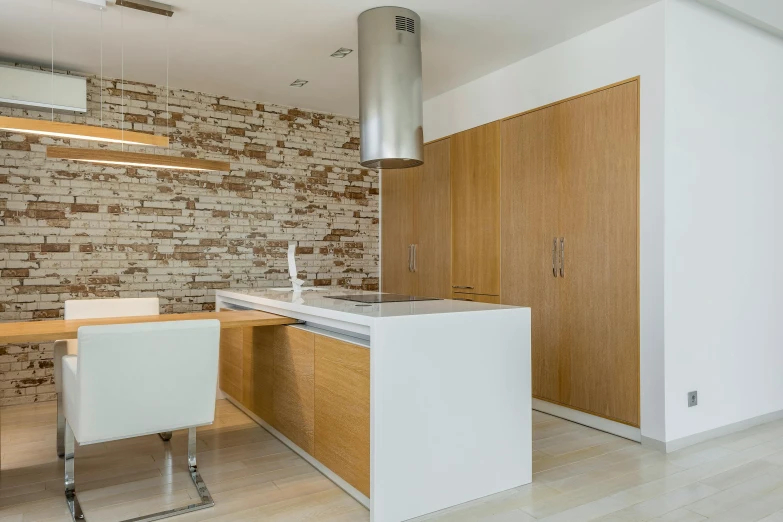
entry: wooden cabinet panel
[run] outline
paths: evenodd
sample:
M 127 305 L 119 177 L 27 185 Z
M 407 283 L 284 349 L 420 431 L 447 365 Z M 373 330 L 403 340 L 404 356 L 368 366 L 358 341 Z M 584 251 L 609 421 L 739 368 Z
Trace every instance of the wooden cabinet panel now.
M 466 293 L 458 292 L 453 292 L 451 298 L 455 300 L 471 301 L 492 304 L 500 304 L 500 296 L 477 294 Z
M 245 329 L 243 342 L 245 361 L 245 386 L 242 404 L 252 412 L 271 425 L 275 426 L 273 397 L 274 391 L 274 337 L 276 332 L 286 327 L 261 327 Z
M 639 149 L 638 81 L 632 81 L 512 118 L 502 123 L 502 303 L 532 307 L 532 328 L 533 393 L 537 397 L 634 426 L 639 426 L 638 168 Z
M 555 240 L 561 234 L 560 217 L 562 182 L 557 155 L 555 119 L 555 107 L 549 107 L 504 121 L 502 125 L 502 132 L 501 257 L 502 284 L 501 303 L 527 307 L 532 309 L 531 326 L 532 390 L 535 397 L 557 402 L 567 402 L 570 364 L 568 349 L 563 344 L 561 319 L 562 286 L 559 279 L 559 245 Z
M 370 496 L 370 352 L 367 348 L 322 336 L 315 337 L 315 458 L 337 474 L 365 495 Z
M 382 291 L 410 295 L 416 295 L 416 276 L 410 269 L 410 246 L 415 243 L 416 195 L 416 181 L 423 171 L 423 166 L 408 169 L 382 170 L 381 175 L 381 197 L 382 201 L 381 212 L 381 253 Z
M 382 291 L 399 294 L 447 298 L 451 290 L 451 240 L 450 151 L 449 138 L 424 145 L 424 165 L 415 168 L 383 171 L 381 193 Z M 416 245 L 415 260 L 415 272 L 408 267 L 414 264 L 411 258 L 410 245 Z
M 638 162 L 639 140 L 638 82 L 634 81 L 560 104 L 556 108 L 561 163 L 569 166 L 567 180 L 564 184 L 562 225 L 564 240 L 565 273 L 562 282 L 567 298 L 563 304 L 562 314 L 570 348 L 570 406 L 637 426 L 639 422 L 639 329 L 638 256 Z
M 445 139 L 424 145 L 424 163 L 416 180 L 417 184 L 416 193 L 417 202 L 415 239 L 416 249 L 416 295 L 431 297 L 448 298 L 451 293 L 451 216 L 450 167 L 450 139 Z
M 273 409 L 274 427 L 305 451 L 313 455 L 314 427 L 314 334 L 297 328 L 283 327 L 276 330 L 274 336 Z
M 243 328 L 221 329 L 220 336 L 219 361 L 219 386 L 222 391 L 237 400 L 242 400 L 243 380 Z
M 466 287 L 478 294 L 500 295 L 500 122 L 493 122 L 452 136 L 450 154 L 452 202 L 452 285 Z

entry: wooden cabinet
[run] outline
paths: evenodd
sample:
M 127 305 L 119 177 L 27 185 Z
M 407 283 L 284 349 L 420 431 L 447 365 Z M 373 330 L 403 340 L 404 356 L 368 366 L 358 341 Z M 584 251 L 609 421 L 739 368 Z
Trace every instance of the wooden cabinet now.
M 461 292 L 453 292 L 451 298 L 451 299 L 458 300 L 476 302 L 486 303 L 491 304 L 500 304 L 500 296 L 467 293 Z
M 503 121 L 502 138 L 502 303 L 532 307 L 533 394 L 537 397 L 638 427 L 639 420 L 638 176 L 639 140 L 638 81 L 632 81 Z
M 273 411 L 274 427 L 293 442 L 308 453 L 313 454 L 314 440 L 314 343 L 315 337 L 313 333 L 298 328 L 286 327 L 279 327 L 274 334 Z
M 259 327 L 243 329 L 243 344 L 245 367 L 245 376 L 241 400 L 242 404 L 255 414 L 273 426 L 275 426 L 273 393 L 274 371 L 274 337 L 276 332 L 285 327 Z
M 315 458 L 336 473 L 366 496 L 370 495 L 370 354 L 368 348 L 323 336 L 316 336 L 315 344 Z
M 244 328 L 221 329 L 220 337 L 219 360 L 219 378 L 220 388 L 226 393 L 236 398 L 242 398 L 243 382 L 243 336 Z
M 454 290 L 487 295 L 500 295 L 500 122 L 494 122 L 456 134 L 451 137 L 451 163 L 452 219 L 451 224 L 452 246 L 452 286 Z
M 276 326 L 266 327 L 226 329 L 221 332 L 220 363 L 220 388 L 233 399 L 263 420 L 365 495 L 370 495 L 370 353 L 368 348 L 296 327 Z
M 381 174 L 381 197 L 382 201 L 381 212 L 381 287 L 384 292 L 412 295 L 417 294 L 417 278 L 413 269 L 412 248 L 416 241 L 416 232 L 415 219 L 418 206 L 413 204 L 416 198 L 417 180 L 424 167 L 416 167 L 407 169 L 383 170 Z
M 638 210 L 639 115 L 638 110 L 638 82 L 631 82 L 560 104 L 559 125 L 567 129 L 559 133 L 563 147 L 569 154 L 567 164 L 579 166 L 569 168 L 563 184 L 564 203 L 561 213 L 561 226 L 564 239 L 564 263 L 563 292 L 567 297 L 561 307 L 570 356 L 570 392 L 569 403 L 572 407 L 638 426 L 640 413 L 639 366 Z
M 219 386 L 222 391 L 270 424 L 274 426 L 273 395 L 274 353 L 274 333 L 283 327 L 254 327 L 225 329 L 221 330 L 219 358 Z
M 381 194 L 382 290 L 386 292 L 433 297 L 448 298 L 451 292 L 451 272 L 450 268 L 451 238 L 449 233 L 451 216 L 450 177 L 450 153 L 449 138 L 428 144 L 424 148 L 424 165 L 415 168 L 396 170 L 386 170 L 382 172 Z

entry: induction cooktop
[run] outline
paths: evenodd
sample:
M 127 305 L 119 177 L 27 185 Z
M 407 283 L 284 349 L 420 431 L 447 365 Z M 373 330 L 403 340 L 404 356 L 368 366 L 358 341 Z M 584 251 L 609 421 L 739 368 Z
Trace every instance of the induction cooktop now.
M 434 298 L 413 296 L 394 294 L 356 294 L 352 295 L 326 296 L 333 299 L 351 301 L 355 302 L 376 304 L 381 303 L 401 302 L 422 301 L 440 300 L 442 299 Z

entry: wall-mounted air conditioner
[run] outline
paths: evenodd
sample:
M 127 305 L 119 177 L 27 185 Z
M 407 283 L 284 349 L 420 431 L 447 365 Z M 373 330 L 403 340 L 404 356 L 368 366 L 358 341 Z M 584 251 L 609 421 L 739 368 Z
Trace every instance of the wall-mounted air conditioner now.
M 86 99 L 86 79 L 80 77 L 37 71 L 15 67 L 0 67 L 0 103 L 5 103 L 31 107 L 80 112 L 86 112 L 87 108 Z

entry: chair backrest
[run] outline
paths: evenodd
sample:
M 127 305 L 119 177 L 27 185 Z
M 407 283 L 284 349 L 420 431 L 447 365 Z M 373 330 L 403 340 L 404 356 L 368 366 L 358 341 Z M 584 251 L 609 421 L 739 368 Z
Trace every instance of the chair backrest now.
M 78 434 L 74 425 L 76 439 L 83 444 L 126 438 L 213 423 L 217 385 L 220 324 L 218 320 L 197 320 L 80 327 L 78 331 L 79 347 L 77 381 Z
M 85 319 L 133 316 L 159 315 L 159 298 L 111 298 L 107 299 L 89 299 L 65 300 L 64 319 Z

